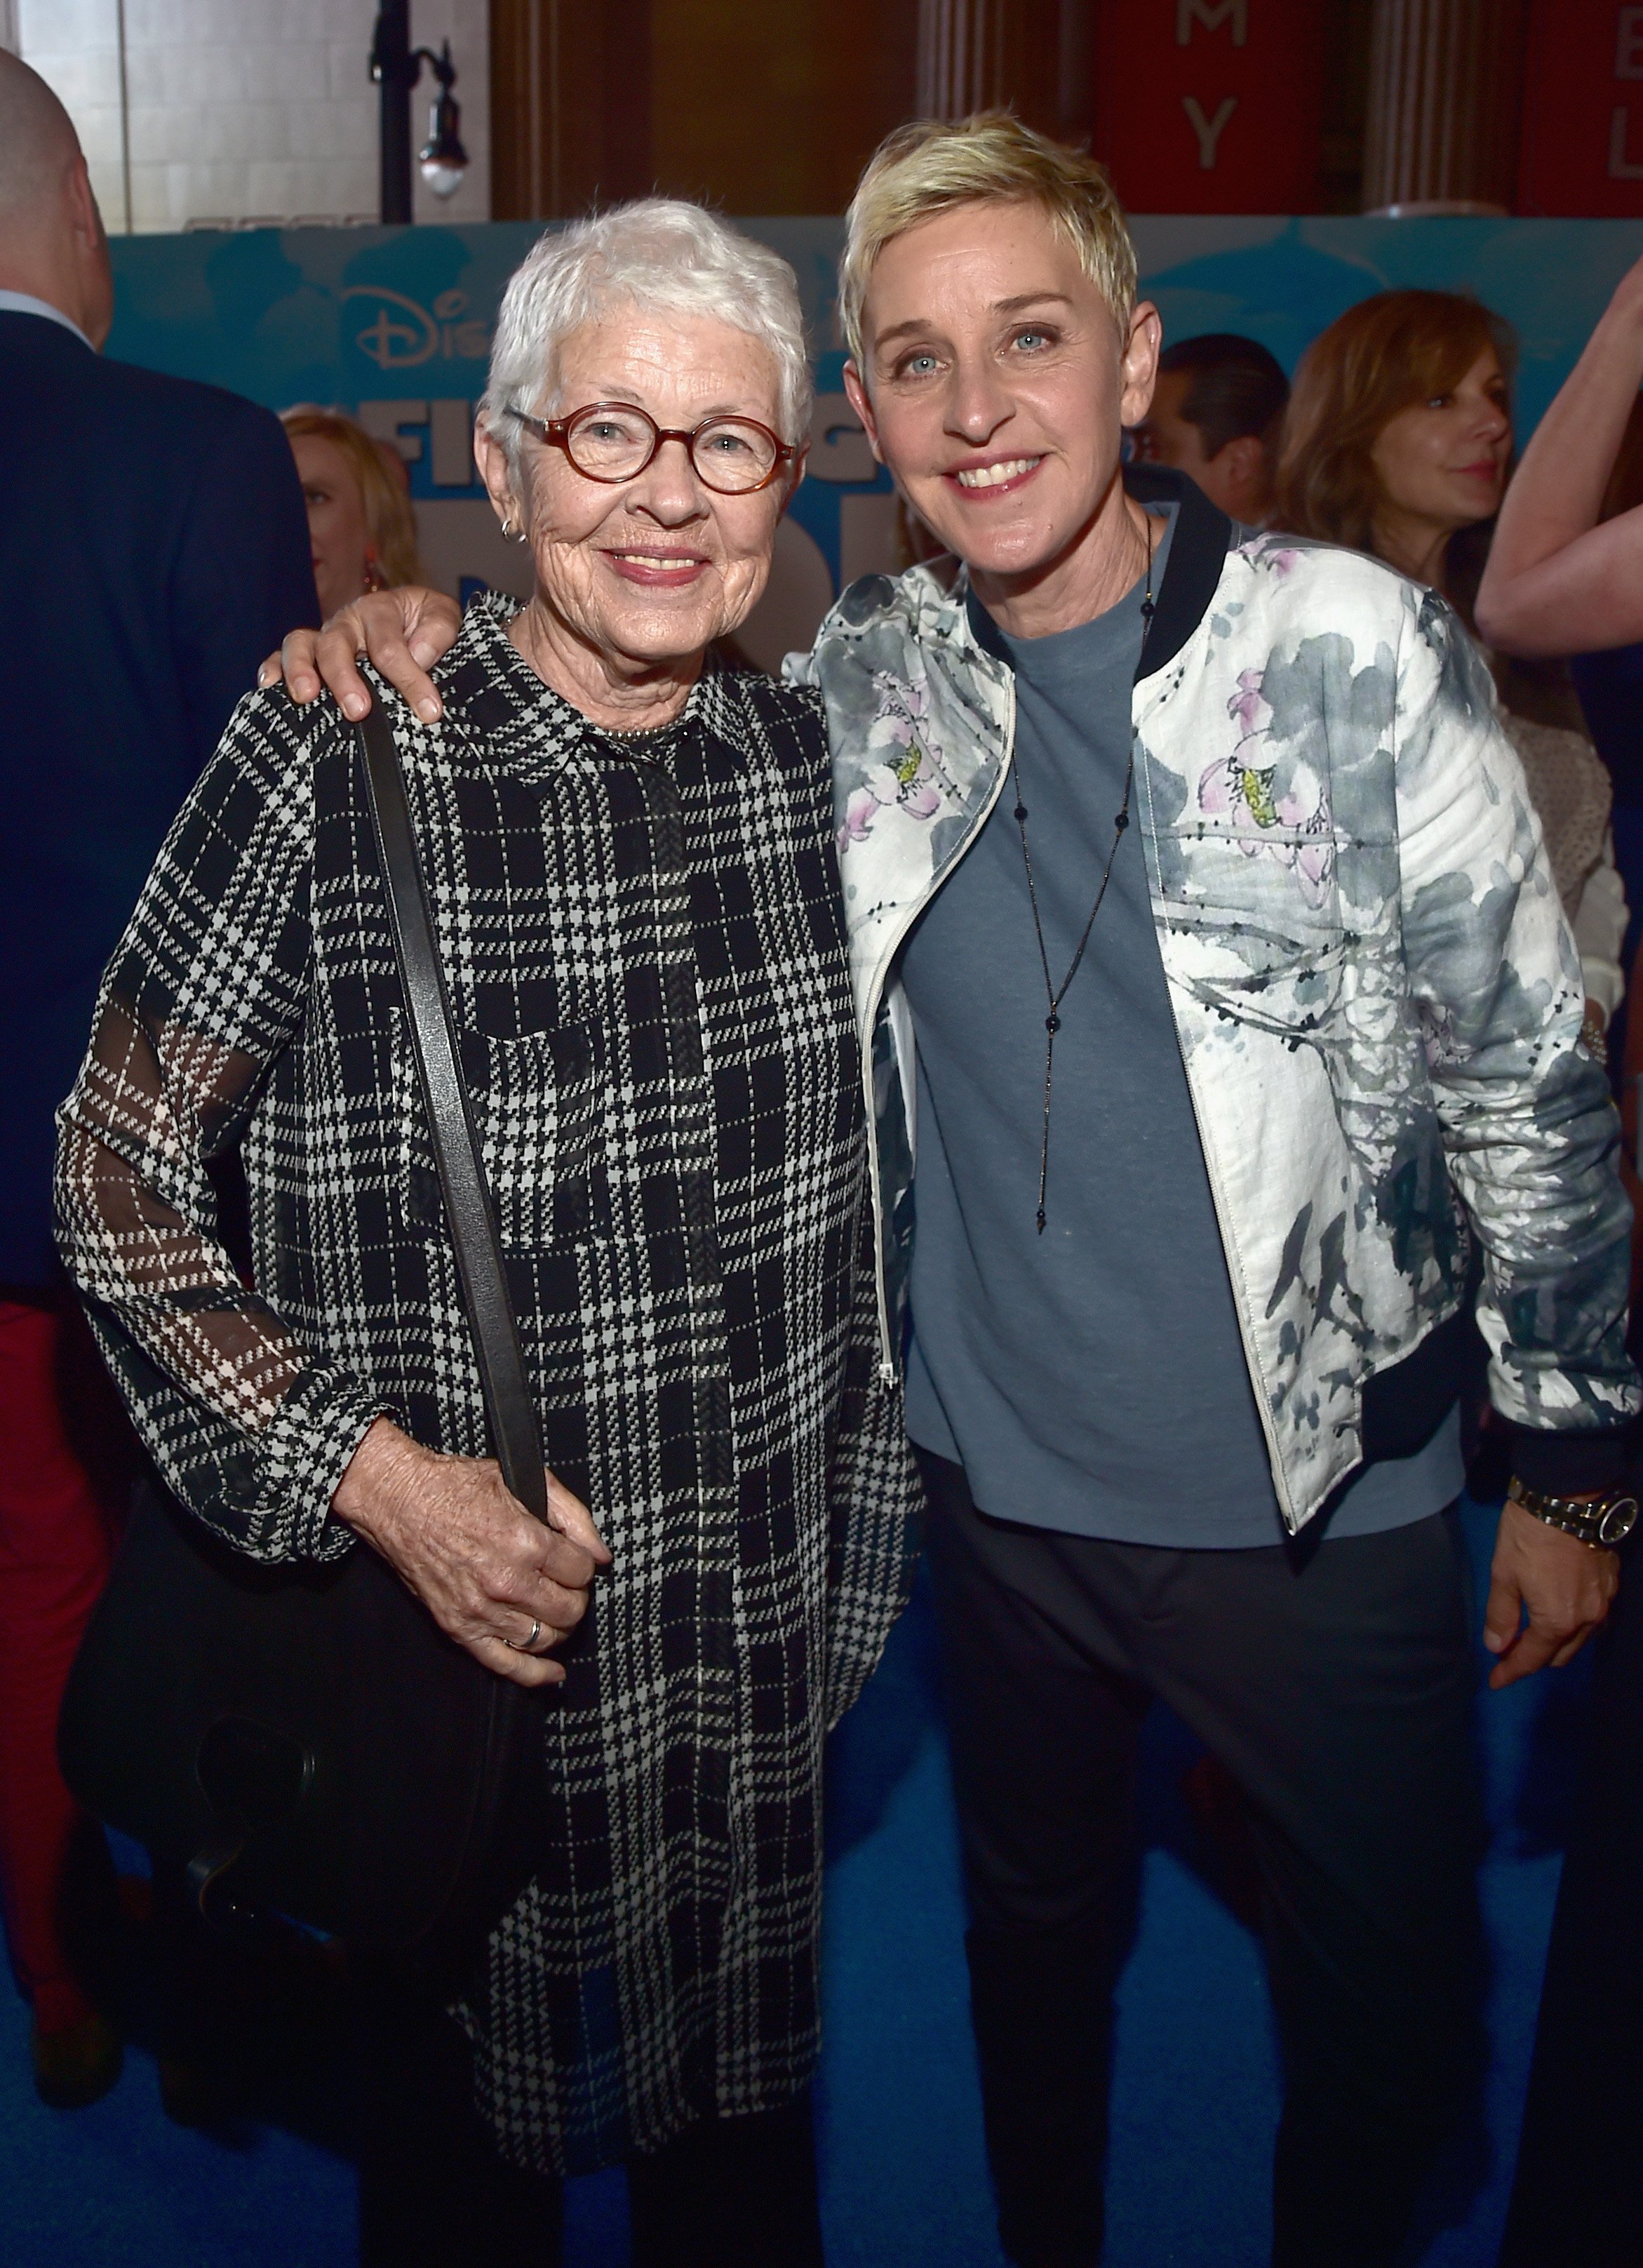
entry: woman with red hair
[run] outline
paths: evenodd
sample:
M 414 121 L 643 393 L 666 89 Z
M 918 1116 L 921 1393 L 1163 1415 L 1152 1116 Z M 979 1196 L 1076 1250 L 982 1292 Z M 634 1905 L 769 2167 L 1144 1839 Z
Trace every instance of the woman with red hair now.
M 1407 289 L 1377 294 L 1348 310 L 1316 339 L 1298 366 L 1285 423 L 1278 472 L 1278 526 L 1368 552 L 1448 599 L 1475 634 L 1474 606 L 1494 518 L 1504 497 L 1513 445 L 1509 383 L 1516 353 L 1509 327 L 1467 295 Z M 1608 1022 L 1625 990 L 1619 954 L 1627 913 L 1610 831 L 1612 786 L 1605 767 L 1581 731 L 1573 693 L 1531 679 L 1492 656 L 1507 731 L 1523 765 L 1560 893 L 1581 953 L 1588 1002 L 1587 1043 L 1602 1057 Z

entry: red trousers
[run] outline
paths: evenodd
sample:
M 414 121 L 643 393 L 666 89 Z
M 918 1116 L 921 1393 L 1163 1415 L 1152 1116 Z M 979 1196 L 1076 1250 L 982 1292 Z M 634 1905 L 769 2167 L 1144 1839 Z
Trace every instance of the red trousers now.
M 71 1366 L 84 1325 L 58 1309 L 0 1300 L 0 1893 L 11 1960 L 42 2031 L 56 2029 L 90 2013 L 71 1974 L 61 1936 L 59 1904 L 70 1842 L 80 1815 L 56 1767 L 55 1734 L 62 1690 L 80 1638 L 106 1575 L 112 1544 L 107 1504 L 76 1443 L 107 1431 L 106 1415 L 65 1411 L 65 1366 Z

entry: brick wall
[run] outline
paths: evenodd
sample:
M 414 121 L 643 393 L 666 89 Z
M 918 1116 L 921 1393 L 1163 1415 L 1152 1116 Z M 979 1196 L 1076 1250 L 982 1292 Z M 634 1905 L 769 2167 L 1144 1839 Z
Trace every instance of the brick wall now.
M 76 121 L 109 232 L 178 231 L 191 223 L 374 218 L 378 207 L 377 125 L 378 94 L 366 70 L 376 0 L 124 0 L 125 92 L 123 142 L 119 0 L 0 0 L 0 38 L 10 6 L 18 50 L 55 89 Z M 413 0 L 413 40 L 433 48 L 451 37 L 470 172 L 451 200 L 440 200 L 415 180 L 415 218 L 479 221 L 488 217 L 488 70 L 487 0 Z M 421 146 L 436 84 L 426 75 L 413 101 L 413 146 Z

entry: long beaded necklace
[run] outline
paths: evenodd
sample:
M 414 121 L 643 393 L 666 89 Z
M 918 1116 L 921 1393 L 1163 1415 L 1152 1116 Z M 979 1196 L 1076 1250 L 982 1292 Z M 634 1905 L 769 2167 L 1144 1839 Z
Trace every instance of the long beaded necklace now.
M 1028 809 L 1023 800 L 1017 746 L 1012 746 L 1011 773 L 1016 796 L 1014 813 L 1019 833 L 1048 1010 L 1045 1020 L 1046 1046 L 1040 1167 L 1036 1219 L 1038 1235 L 1045 1232 L 1047 1178 L 1055 1039 L 1060 1027 L 1060 1009 L 1078 972 L 1107 890 L 1119 846 L 1130 823 L 1130 805 L 1134 775 L 1134 737 L 1132 732 L 1121 806 L 1114 820 L 1114 836 L 1091 909 L 1069 965 L 1058 989 L 1052 977 L 1027 833 Z M 1141 608 L 1144 630 L 1135 675 L 1140 676 L 1155 614 L 1152 575 L 1154 544 L 1153 521 L 1150 513 L 1147 517 L 1147 560 L 1145 590 Z

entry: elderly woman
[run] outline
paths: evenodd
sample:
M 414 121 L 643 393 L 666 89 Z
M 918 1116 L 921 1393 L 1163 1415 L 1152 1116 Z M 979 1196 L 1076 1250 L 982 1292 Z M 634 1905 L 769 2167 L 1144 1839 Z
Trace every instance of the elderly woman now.
M 484 1420 L 398 1003 L 385 903 L 348 725 L 328 702 L 300 711 L 279 691 L 248 698 L 177 824 L 105 980 L 91 1051 L 62 1118 L 59 1197 L 64 1248 L 146 1444 L 182 1502 L 239 1550 L 268 1562 L 379 1550 L 444 1629 L 501 1676 L 553 1684 L 543 1867 L 497 1926 L 458 2007 L 494 2154 L 476 2149 L 437 2092 L 450 2040 L 379 2058 L 427 2078 L 378 2120 L 364 2184 L 365 2257 L 406 2263 L 548 2258 L 556 2177 L 627 2159 L 640 2262 L 819 2260 L 805 2089 L 815 2056 L 822 1734 L 860 1690 L 902 1599 L 913 1485 L 895 1402 L 874 1363 L 860 1091 L 833 858 L 824 731 L 810 698 L 705 659 L 759 598 L 808 429 L 808 374 L 796 286 L 787 265 L 693 207 L 652 200 L 545 238 L 508 287 L 475 446 L 502 526 L 534 559 L 532 601 L 477 600 L 438 672 L 443 721 L 392 715 L 564 1532 L 545 1543 L 487 1462 Z M 258 1292 L 245 1291 L 216 1238 L 206 1163 L 238 1137 L 252 1187 Z

